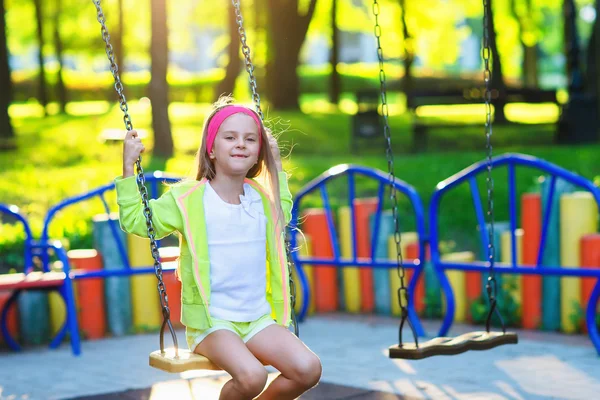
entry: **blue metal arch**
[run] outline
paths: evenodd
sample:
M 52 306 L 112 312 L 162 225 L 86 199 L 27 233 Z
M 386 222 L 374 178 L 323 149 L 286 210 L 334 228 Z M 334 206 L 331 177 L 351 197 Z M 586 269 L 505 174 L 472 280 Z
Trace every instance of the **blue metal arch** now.
M 590 192 L 600 209 L 600 189 L 595 186 L 588 180 L 574 173 L 542 159 L 527 155 L 512 153 L 508 153 L 491 159 L 493 168 L 504 166 L 509 168 L 509 207 L 511 230 L 511 238 L 513 258 L 510 268 L 502 267 L 502 273 L 569 276 L 587 276 L 600 278 L 600 269 L 576 269 L 557 266 L 545 266 L 541 268 L 543 252 L 546 244 L 547 229 L 554 190 L 557 178 L 563 179 Z M 542 225 L 542 234 L 536 266 L 517 266 L 515 249 L 516 245 L 515 233 L 516 223 L 516 190 L 515 169 L 520 166 L 535 168 L 551 175 L 550 188 L 547 206 Z M 453 323 L 455 309 L 454 294 L 444 271 L 448 269 L 487 272 L 490 262 L 459 263 L 442 261 L 440 255 L 438 244 L 439 240 L 438 227 L 439 208 L 441 199 L 445 194 L 462 183 L 468 181 L 471 187 L 475 209 L 484 247 L 488 246 L 487 230 L 475 180 L 476 176 L 486 170 L 488 166 L 486 159 L 468 167 L 438 184 L 432 196 L 429 208 L 429 222 L 432 263 L 447 299 L 447 310 L 438 336 L 445 336 Z M 595 323 L 595 307 L 600 296 L 600 279 L 598 279 L 594 288 L 586 309 L 586 322 L 591 340 L 600 355 L 600 335 Z
M 308 310 L 310 295 L 310 289 L 302 267 L 306 264 L 317 266 L 324 265 L 342 267 L 352 266 L 366 268 L 396 268 L 396 261 L 384 261 L 375 259 L 374 254 L 377 244 L 379 226 L 385 188 L 390 183 L 388 174 L 376 169 L 350 164 L 341 164 L 331 168 L 304 186 L 295 197 L 290 225 L 290 239 L 292 248 L 296 248 L 298 243 L 298 232 L 296 228 L 299 222 L 301 206 L 305 197 L 313 192 L 320 191 L 323 202 L 323 207 L 327 216 L 329 232 L 332 242 L 334 258 L 301 257 L 296 251 L 292 255 L 301 284 L 303 293 L 303 302 L 298 319 L 303 320 Z M 327 183 L 336 178 L 346 176 L 348 180 L 348 189 L 349 204 L 353 204 L 355 198 L 354 175 L 361 175 L 379 182 L 378 197 L 378 206 L 375 215 L 375 224 L 371 240 L 371 257 L 367 259 L 356 257 L 356 226 L 352 224 L 352 234 L 353 240 L 352 259 L 342 259 L 339 253 L 332 213 L 326 187 Z M 414 291 L 424 265 L 426 236 L 424 209 L 421 199 L 414 187 L 399 179 L 395 179 L 394 186 L 397 190 L 407 196 L 413 208 L 416 224 L 416 229 L 419 236 L 419 259 L 413 263 L 403 263 L 404 267 L 415 270 L 408 286 L 409 298 L 409 317 L 419 336 L 424 335 L 424 331 L 414 308 Z M 350 207 L 353 221 L 354 219 L 353 208 Z

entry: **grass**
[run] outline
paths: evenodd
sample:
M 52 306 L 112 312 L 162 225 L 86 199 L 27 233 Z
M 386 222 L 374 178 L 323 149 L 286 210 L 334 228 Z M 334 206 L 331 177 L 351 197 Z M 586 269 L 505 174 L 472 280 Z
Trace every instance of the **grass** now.
M 44 119 L 39 106 L 32 104 L 16 104 L 9 108 L 17 134 L 18 151 L 0 153 L 0 202 L 17 205 L 30 219 L 35 233 L 40 231 L 44 216 L 49 207 L 63 199 L 107 183 L 121 173 L 121 143 L 103 143 L 98 139 L 103 129 L 122 128 L 122 115 L 118 107 L 105 102 L 71 103 L 68 109 L 69 115 L 52 115 Z M 302 112 L 265 112 L 275 131 L 282 133 L 279 140 L 286 158 L 285 166 L 291 173 L 290 187 L 295 193 L 307 182 L 334 165 L 342 163 L 360 164 L 387 171 L 387 164 L 382 143 L 363 144 L 359 154 L 350 154 L 352 114 L 357 109 L 352 96 L 343 96 L 338 110 L 319 95 L 305 95 L 302 102 Z M 412 139 L 410 132 L 411 116 L 404 111 L 402 95 L 390 94 L 390 121 L 394 151 L 396 176 L 415 186 L 426 204 L 437 183 L 471 164 L 484 158 L 485 139 L 482 128 L 437 129 L 432 132 L 427 153 L 411 154 Z M 600 145 L 557 147 L 552 145 L 553 131 L 525 123 L 539 120 L 551 121 L 558 116 L 552 106 L 515 107 L 506 114 L 526 124 L 513 128 L 500 126 L 494 129 L 494 153 L 521 152 L 543 158 L 590 179 L 600 175 Z M 176 175 L 186 175 L 192 166 L 194 155 L 200 143 L 200 129 L 209 104 L 174 103 L 169 108 L 176 153 L 170 160 L 158 160 L 149 155 L 142 158 L 146 171 L 158 166 Z M 473 248 L 474 222 L 471 200 L 467 187 L 458 190 L 442 204 L 441 230 L 445 236 L 458 242 L 457 247 Z M 91 246 L 89 216 L 103 211 L 101 203 L 97 202 L 74 207 L 62 214 L 52 226 L 52 237 L 66 237 L 71 248 Z M 473 105 L 420 110 L 423 118 L 467 121 L 482 124 L 482 109 Z M 508 201 L 506 171 L 496 171 L 495 176 L 497 220 L 507 219 Z M 136 128 L 151 131 L 151 110 L 147 101 L 131 102 L 129 110 Z M 536 184 L 537 174 L 526 170 L 517 174 L 517 184 L 520 192 L 533 189 Z M 17 239 L 7 226 L 0 224 L 0 247 L 8 248 Z M 343 188 L 333 195 L 334 203 L 343 203 Z M 146 148 L 151 149 L 153 140 L 149 134 Z M 114 198 L 109 198 L 109 202 L 115 210 Z M 408 213 L 408 205 L 403 201 L 402 206 Z M 318 201 L 313 200 L 307 205 L 318 205 Z M 412 229 L 408 222 L 404 229 Z

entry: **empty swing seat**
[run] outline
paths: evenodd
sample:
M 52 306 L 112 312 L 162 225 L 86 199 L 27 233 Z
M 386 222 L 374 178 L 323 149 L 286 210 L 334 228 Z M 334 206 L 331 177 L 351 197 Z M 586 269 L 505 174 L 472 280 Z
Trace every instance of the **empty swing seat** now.
M 516 333 L 512 332 L 496 332 L 476 331 L 463 334 L 454 338 L 448 337 L 442 337 L 434 338 L 422 344 L 417 347 L 414 343 L 391 346 L 389 349 L 389 357 L 396 359 L 404 359 L 417 360 L 426 358 L 431 356 L 446 355 L 455 355 L 463 353 L 470 350 L 488 350 L 502 345 L 518 343 L 518 337 Z

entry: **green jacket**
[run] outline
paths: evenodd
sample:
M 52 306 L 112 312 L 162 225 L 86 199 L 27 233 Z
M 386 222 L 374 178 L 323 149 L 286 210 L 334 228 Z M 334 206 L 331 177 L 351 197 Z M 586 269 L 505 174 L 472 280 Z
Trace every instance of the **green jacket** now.
M 158 199 L 149 201 L 157 240 L 176 231 L 180 233 L 181 248 L 179 262 L 179 272 L 182 283 L 181 304 L 181 321 L 185 326 L 197 329 L 205 329 L 213 326 L 209 310 L 211 294 L 210 279 L 210 267 L 206 223 L 203 202 L 206 180 L 198 181 L 186 181 L 173 186 Z M 274 225 L 275 209 L 264 188 L 253 180 L 246 178 L 246 182 L 258 191 L 262 198 L 265 215 L 267 219 L 267 288 L 266 297 L 271 306 L 273 319 L 279 324 L 288 327 L 291 321 L 289 278 L 283 231 L 278 228 L 276 233 Z M 125 232 L 147 238 L 147 231 L 143 208 L 135 176 L 125 178 L 119 177 L 115 179 L 121 227 Z M 288 187 L 286 172 L 280 172 L 279 177 L 281 201 L 286 225 L 291 218 L 292 197 Z

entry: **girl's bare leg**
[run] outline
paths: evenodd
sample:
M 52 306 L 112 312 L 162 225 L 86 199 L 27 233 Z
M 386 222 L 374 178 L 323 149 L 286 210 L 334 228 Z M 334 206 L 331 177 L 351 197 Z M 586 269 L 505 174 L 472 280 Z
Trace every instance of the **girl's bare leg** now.
M 249 350 L 239 336 L 232 332 L 227 330 L 218 330 L 208 335 L 195 349 L 195 353 L 200 354 L 208 358 L 214 363 L 230 374 L 233 377 L 223 387 L 220 394 L 219 400 L 248 400 L 253 399 L 261 393 L 265 386 L 267 381 L 267 372 L 265 368 Z
M 321 363 L 318 357 L 302 342 L 293 334 L 285 328 L 279 325 L 270 325 L 248 341 L 247 346 L 251 353 L 265 365 L 270 365 L 279 370 L 280 374 L 257 399 L 261 400 L 272 399 L 282 400 L 287 399 L 294 399 L 318 384 L 322 371 Z

